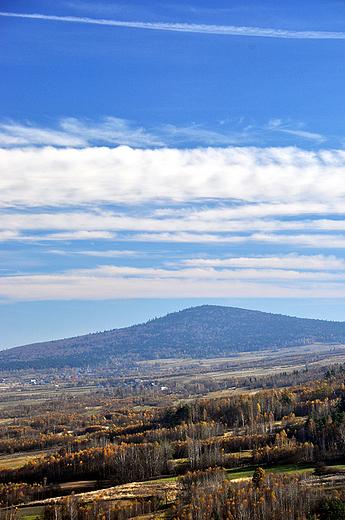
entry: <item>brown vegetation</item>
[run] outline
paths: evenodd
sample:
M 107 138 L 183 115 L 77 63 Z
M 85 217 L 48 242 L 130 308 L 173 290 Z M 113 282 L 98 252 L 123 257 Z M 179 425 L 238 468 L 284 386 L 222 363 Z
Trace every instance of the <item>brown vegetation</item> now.
M 96 488 L 105 488 L 163 477 L 185 475 L 179 482 L 180 492 L 172 514 L 179 519 L 196 518 L 233 518 L 274 519 L 283 513 L 286 518 L 326 518 L 327 508 L 342 508 L 344 479 L 337 479 L 338 495 L 333 493 L 335 485 L 321 490 L 317 478 L 330 478 L 331 466 L 344 464 L 345 440 L 345 370 L 341 364 L 324 370 L 321 378 L 304 381 L 288 388 L 260 390 L 254 393 L 224 396 L 220 398 L 201 398 L 173 405 L 162 393 L 160 407 L 137 406 L 138 394 L 120 399 L 105 391 L 74 399 L 66 395 L 61 399 L 16 406 L 0 412 L 0 450 L 4 455 L 9 451 L 30 455 L 33 448 L 48 449 L 49 453 L 41 455 L 17 468 L 0 467 L 0 497 L 4 519 L 14 505 L 54 499 L 45 510 L 47 520 L 102 520 L 102 516 L 114 520 L 147 514 L 153 515 L 171 505 L 172 497 L 170 484 L 164 488 L 159 483 L 145 496 L 139 494 L 117 496 L 95 491 L 78 495 L 78 481 L 88 482 Z M 318 475 L 291 476 L 271 475 L 282 464 L 313 468 Z M 228 481 L 226 471 L 218 467 L 239 471 L 251 467 L 251 475 L 259 467 L 253 480 L 234 483 Z M 72 486 L 77 494 L 70 495 Z

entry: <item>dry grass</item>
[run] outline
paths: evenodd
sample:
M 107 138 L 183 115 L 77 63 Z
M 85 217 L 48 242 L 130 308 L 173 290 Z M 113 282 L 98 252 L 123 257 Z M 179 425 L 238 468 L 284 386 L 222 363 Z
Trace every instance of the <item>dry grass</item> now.
M 310 368 L 345 362 L 345 345 L 314 344 L 299 347 L 237 354 L 230 358 L 204 359 L 195 360 L 191 359 L 172 359 L 141 362 L 139 364 L 152 364 L 157 373 L 162 373 L 157 379 L 162 385 L 167 380 L 183 385 L 196 381 L 200 382 L 210 380 L 220 381 L 230 377 L 243 378 L 250 376 L 258 377 L 304 370 L 307 364 Z M 245 393 L 255 393 L 259 390 L 248 392 L 247 388 L 233 388 L 205 394 L 203 398 L 220 397 Z M 181 368 L 185 372 L 180 374 Z
M 0 457 L 0 469 L 4 469 L 17 468 L 23 466 L 32 460 L 36 460 L 41 457 L 45 456 L 54 451 L 54 449 L 51 450 L 24 452 L 15 453 L 15 454 L 4 455 Z
M 138 498 L 147 498 L 153 496 L 155 493 L 159 495 L 168 503 L 173 502 L 176 498 L 179 484 L 178 484 L 177 480 L 165 479 L 167 480 L 161 480 L 141 482 L 135 482 L 99 490 L 80 493 L 76 493 L 75 496 L 86 502 L 91 502 L 96 498 L 101 496 L 105 500 L 109 501 L 128 500 L 132 500 Z M 40 503 L 41 504 L 53 503 L 59 500 L 61 497 L 56 497 L 34 502 L 32 504 Z
M 81 498 L 87 501 L 91 501 L 98 496 L 102 495 L 105 500 L 128 500 L 138 498 L 146 498 L 151 496 L 155 493 L 161 494 L 167 497 L 168 502 L 175 500 L 178 488 L 178 482 L 170 480 L 160 480 L 158 481 L 134 482 L 106 489 L 83 493 L 80 494 Z

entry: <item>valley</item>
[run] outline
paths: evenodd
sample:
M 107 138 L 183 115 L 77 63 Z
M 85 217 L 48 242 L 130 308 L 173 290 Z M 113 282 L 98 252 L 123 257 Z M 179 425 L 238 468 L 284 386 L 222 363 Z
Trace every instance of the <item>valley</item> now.
M 190 357 L 133 360 L 129 363 L 109 362 L 86 366 L 32 367 L 1 370 L 0 378 L 0 519 L 88 520 L 158 519 L 192 520 L 207 519 L 276 518 L 283 513 L 289 519 L 323 519 L 333 507 L 345 512 L 345 344 L 338 342 L 315 342 L 293 346 L 268 346 L 264 349 L 235 352 L 228 356 Z
M 184 475 L 191 471 L 202 478 L 208 467 L 226 467 L 224 478 L 238 486 L 251 481 L 255 469 L 259 464 L 267 474 L 304 475 L 303 480 L 314 487 L 323 486 L 326 500 L 345 488 L 345 461 L 341 452 L 331 446 L 315 458 L 315 446 L 309 441 L 302 443 L 295 438 L 305 427 L 311 409 L 319 416 L 329 398 L 337 395 L 337 384 L 343 385 L 344 373 L 340 363 L 344 358 L 343 348 L 315 345 L 298 352 L 290 352 L 290 358 L 280 358 L 275 351 L 223 360 L 199 360 L 197 364 L 162 362 L 168 369 L 162 374 L 156 363 L 147 363 L 143 372 L 150 371 L 150 376 L 138 374 L 134 380 L 131 375 L 115 380 L 113 375 L 106 377 L 94 373 L 76 378 L 67 371 L 57 375 L 59 383 L 51 382 L 52 390 L 38 381 L 50 378 L 42 373 L 24 371 L 11 376 L 4 372 L 0 395 L 0 491 L 2 498 L 1 517 L 10 519 L 16 506 L 16 516 L 29 520 L 57 513 L 69 520 L 68 508 L 72 502 L 79 516 L 92 505 L 97 515 L 106 510 L 112 519 L 139 517 L 145 514 L 145 518 L 180 518 L 175 504 L 180 503 Z M 314 476 L 317 458 L 326 459 L 324 477 Z M 272 398 L 280 403 L 281 411 L 266 415 Z M 128 457 L 135 457 L 136 465 L 142 465 L 139 473 L 124 470 L 123 463 L 130 468 L 133 464 Z M 105 468 L 104 463 L 114 465 L 114 458 L 122 458 L 121 468 Z M 227 416 L 227 407 L 242 415 L 245 410 L 246 418 Z M 142 456 L 156 459 L 153 469 L 143 462 Z M 296 408 L 302 407 L 301 394 L 311 392 L 300 411 L 296 414 Z M 329 409 L 336 408 L 339 398 L 335 397 Z M 219 415 L 219 406 L 224 407 L 225 416 Z M 318 394 L 317 406 L 310 400 Z M 210 488 L 216 489 L 222 482 L 215 482 Z M 291 388 L 292 378 L 298 385 Z

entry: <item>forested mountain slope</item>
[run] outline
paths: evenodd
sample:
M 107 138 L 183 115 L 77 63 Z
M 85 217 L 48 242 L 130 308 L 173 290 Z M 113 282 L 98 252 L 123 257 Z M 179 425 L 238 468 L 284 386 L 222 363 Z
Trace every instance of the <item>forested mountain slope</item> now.
M 334 343 L 345 343 L 345 322 L 333 322 L 321 320 L 305 319 L 231 307 L 204 305 L 169 314 L 139 325 L 71 338 L 17 347 L 4 351 L 0 351 L 0 369 L 12 368 L 62 366 L 66 365 L 75 366 L 102 364 L 115 359 L 138 360 L 178 357 L 200 358 L 205 357 L 223 357 L 235 352 L 260 350 L 268 348 L 279 348 L 315 342 Z

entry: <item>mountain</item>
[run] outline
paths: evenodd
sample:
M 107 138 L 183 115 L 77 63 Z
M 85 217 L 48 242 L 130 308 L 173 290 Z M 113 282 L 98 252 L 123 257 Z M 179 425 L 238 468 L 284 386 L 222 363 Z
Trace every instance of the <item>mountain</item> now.
M 322 320 L 306 319 L 237 308 L 211 305 L 204 305 L 169 314 L 164 317 L 151 320 L 146 323 L 124 328 L 65 339 L 17 347 L 0 352 L 0 369 L 16 369 L 30 367 L 34 368 L 94 365 L 117 361 L 124 362 L 164 358 L 187 358 L 224 357 L 237 352 L 296 346 L 315 342 L 334 343 L 345 343 L 345 322 L 335 322 Z

